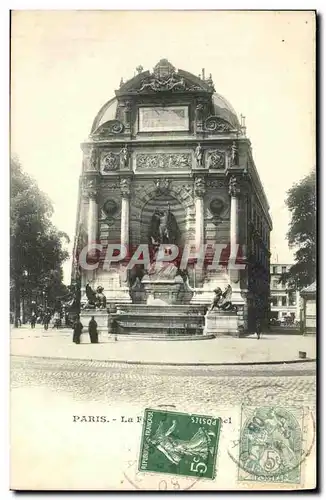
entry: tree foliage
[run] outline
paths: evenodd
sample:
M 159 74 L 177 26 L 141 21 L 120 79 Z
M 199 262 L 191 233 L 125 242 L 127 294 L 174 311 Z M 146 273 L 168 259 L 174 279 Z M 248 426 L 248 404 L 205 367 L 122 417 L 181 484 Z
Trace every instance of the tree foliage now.
M 289 272 L 282 276 L 281 281 L 286 282 L 292 287 L 302 288 L 312 283 L 316 278 L 316 175 L 314 170 L 298 183 L 294 184 L 287 194 L 286 203 L 288 208 L 291 213 L 291 219 L 287 236 L 290 248 L 297 248 L 295 255 L 295 264 L 290 268 Z
M 15 306 L 15 316 L 19 315 L 19 305 L 22 293 L 30 297 L 36 294 L 46 294 L 50 304 L 54 302 L 56 293 L 64 293 L 65 287 L 62 283 L 62 263 L 68 258 L 68 254 L 63 245 L 65 241 L 69 241 L 68 235 L 57 230 L 50 220 L 53 213 L 53 208 L 49 199 L 38 187 L 35 181 L 24 172 L 18 159 L 14 157 L 11 161 L 11 177 L 10 196 L 11 200 L 10 213 L 10 241 L 11 249 L 10 258 L 11 288 L 13 293 Z

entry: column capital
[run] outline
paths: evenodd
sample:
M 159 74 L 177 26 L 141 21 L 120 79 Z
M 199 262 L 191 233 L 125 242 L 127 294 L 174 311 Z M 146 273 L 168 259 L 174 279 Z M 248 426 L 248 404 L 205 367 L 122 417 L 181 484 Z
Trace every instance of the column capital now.
M 240 193 L 240 186 L 238 178 L 234 175 L 232 175 L 229 180 L 229 195 L 232 197 L 237 197 Z
M 202 198 L 204 195 L 206 191 L 205 178 L 202 176 L 196 176 L 194 180 L 194 193 L 197 198 Z
M 83 181 L 83 186 L 82 191 L 84 196 L 89 198 L 90 199 L 96 200 L 97 199 L 98 191 L 98 181 L 97 177 L 85 177 Z
M 126 177 L 120 179 L 120 189 L 122 197 L 127 198 L 129 197 L 130 193 L 130 187 L 131 183 L 130 178 Z
M 99 158 L 98 149 L 92 145 L 87 144 L 83 144 L 82 146 L 82 150 L 84 154 L 83 157 L 83 170 L 89 172 L 97 172 L 99 169 Z

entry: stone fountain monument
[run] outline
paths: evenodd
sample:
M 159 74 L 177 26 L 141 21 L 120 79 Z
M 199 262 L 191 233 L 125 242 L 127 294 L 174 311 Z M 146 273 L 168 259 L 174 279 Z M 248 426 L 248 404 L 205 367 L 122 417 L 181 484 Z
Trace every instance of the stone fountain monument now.
M 79 193 L 72 279 L 79 279 L 82 296 L 85 302 L 87 285 L 94 291 L 101 285 L 107 304 L 101 309 L 97 307 L 91 314 L 100 315 L 103 332 L 114 316 L 118 334 L 156 338 L 202 338 L 207 335 L 243 335 L 253 330 L 257 315 L 268 314 L 269 292 L 270 231 L 272 227 L 267 200 L 254 161 L 250 141 L 246 136 L 245 117 L 238 118 L 232 106 L 216 92 L 211 76 L 206 77 L 204 70 L 199 77 L 175 67 L 164 58 L 150 71 L 140 71 L 130 80 L 121 83 L 115 94 L 96 115 L 89 136 L 82 144 L 83 162 Z M 232 291 L 232 303 L 237 309 L 229 310 L 216 306 L 205 315 L 216 296 L 216 289 Z M 190 253 L 186 267 L 179 265 L 187 248 Z M 87 305 L 81 312 L 81 319 L 87 323 Z M 110 248 L 118 243 L 121 249 L 110 254 Z M 179 254 L 170 259 L 165 258 L 177 249 Z M 80 262 L 87 252 L 86 266 Z M 136 265 L 131 265 L 136 253 L 138 257 Z M 241 264 L 236 270 L 232 263 Z M 143 255 L 148 253 L 148 263 Z

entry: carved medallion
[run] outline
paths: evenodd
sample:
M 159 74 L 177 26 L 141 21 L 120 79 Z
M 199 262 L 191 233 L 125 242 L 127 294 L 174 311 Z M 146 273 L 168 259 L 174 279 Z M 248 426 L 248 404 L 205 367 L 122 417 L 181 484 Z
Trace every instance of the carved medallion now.
M 161 178 L 154 181 L 155 185 L 156 191 L 158 194 L 164 194 L 169 192 L 170 188 L 170 180 L 166 178 Z
M 108 200 L 106 200 L 102 208 L 103 211 L 106 216 L 111 217 L 116 214 L 117 210 L 118 212 L 118 207 L 116 202 L 114 200 L 110 199 Z
M 225 167 L 225 152 L 221 151 L 217 150 L 212 150 L 207 152 L 207 167 L 210 169 L 224 169 Z
M 120 163 L 120 154 L 118 153 L 108 152 L 110 153 L 105 154 L 102 159 L 102 171 L 105 172 L 115 171 L 119 169 Z
M 225 208 L 225 204 L 223 200 L 219 198 L 214 198 L 210 203 L 209 208 L 211 212 L 214 216 L 220 216 L 224 209 Z
M 182 169 L 185 170 L 191 168 L 191 153 L 149 153 L 147 154 L 140 154 L 136 155 L 136 164 L 138 170 L 178 170 Z

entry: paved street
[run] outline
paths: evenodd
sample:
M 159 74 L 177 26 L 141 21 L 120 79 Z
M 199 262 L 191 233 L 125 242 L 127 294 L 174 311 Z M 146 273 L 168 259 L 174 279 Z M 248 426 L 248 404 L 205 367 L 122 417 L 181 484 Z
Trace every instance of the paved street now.
M 316 337 L 312 336 L 263 334 L 259 341 L 254 335 L 241 339 L 224 337 L 214 339 L 185 341 L 171 341 L 131 340 L 126 336 L 120 337 L 116 343 L 113 337 L 106 334 L 100 335 L 100 344 L 90 344 L 88 332 L 82 333 L 81 345 L 75 345 L 72 341 L 72 335 L 70 330 L 51 330 L 45 331 L 39 325 L 35 330 L 24 328 L 11 330 L 11 353 L 15 355 L 73 359 L 119 361 L 150 363 L 195 364 L 250 363 L 256 362 L 261 363 L 272 362 L 295 361 L 299 359 L 299 351 L 304 351 L 311 360 L 316 358 Z
M 163 408 L 184 412 L 221 416 L 225 421 L 221 438 L 221 448 L 220 473 L 214 483 L 210 482 L 193 484 L 186 478 L 178 477 L 178 488 L 228 488 L 231 484 L 235 465 L 227 455 L 227 447 L 231 439 L 237 439 L 240 422 L 241 403 L 248 405 L 261 405 L 306 406 L 315 409 L 315 380 L 314 363 L 300 363 L 286 366 L 274 365 L 219 367 L 182 367 L 127 365 L 98 361 L 34 358 L 12 355 L 11 372 L 12 396 L 12 461 L 14 465 L 12 476 L 12 485 L 54 488 L 115 488 L 134 489 L 143 487 L 155 489 L 177 489 L 172 479 L 160 474 L 148 475 L 137 472 L 137 462 L 141 429 L 141 418 L 146 407 Z

